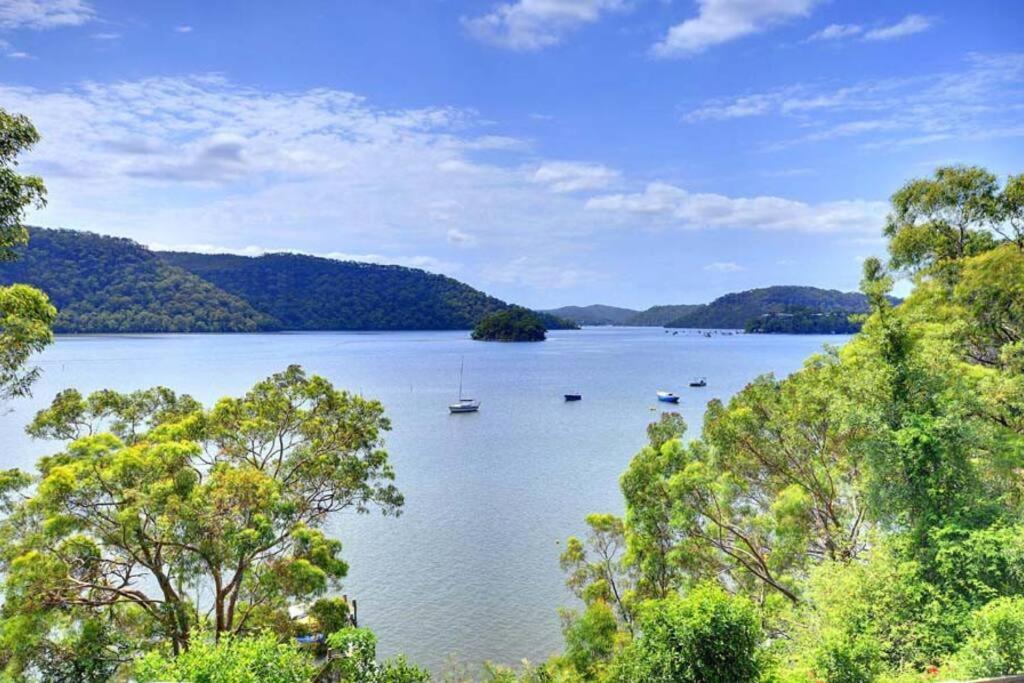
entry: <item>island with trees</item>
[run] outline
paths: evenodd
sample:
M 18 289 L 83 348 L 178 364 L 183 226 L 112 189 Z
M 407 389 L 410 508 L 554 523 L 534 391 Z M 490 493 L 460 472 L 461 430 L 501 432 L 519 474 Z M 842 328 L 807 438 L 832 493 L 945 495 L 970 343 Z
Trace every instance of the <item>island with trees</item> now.
M 472 332 L 472 339 L 479 341 L 522 342 L 537 342 L 546 340 L 547 328 L 539 315 L 527 309 L 518 307 L 514 307 L 492 313 L 482 319 L 474 328 Z

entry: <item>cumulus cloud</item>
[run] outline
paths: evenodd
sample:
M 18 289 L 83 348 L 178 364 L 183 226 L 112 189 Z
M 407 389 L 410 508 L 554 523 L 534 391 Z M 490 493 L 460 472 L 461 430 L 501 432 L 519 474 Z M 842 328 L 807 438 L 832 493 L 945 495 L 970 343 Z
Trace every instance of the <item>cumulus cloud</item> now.
M 190 33 L 194 30 L 192 26 L 188 25 L 179 25 L 174 28 L 174 31 L 180 33 Z
M 546 186 L 552 191 L 558 193 L 566 193 L 605 188 L 616 180 L 619 176 L 618 172 L 604 165 L 562 161 L 550 161 L 540 165 L 533 174 L 533 181 Z
M 625 8 L 627 0 L 516 0 L 498 5 L 486 14 L 474 17 L 463 17 L 461 21 L 466 31 L 474 38 L 496 46 L 519 51 L 535 51 L 558 44 L 569 33 L 587 24 L 597 22 L 604 14 Z
M 0 28 L 9 29 L 47 29 L 66 26 L 74 26 L 86 23 L 95 18 L 95 12 L 92 6 L 84 0 L 0 0 Z
M 593 212 L 619 215 L 629 220 L 645 220 L 651 225 L 692 229 L 729 228 L 733 229 L 784 230 L 821 233 L 840 232 L 876 232 L 884 219 L 887 206 L 884 202 L 858 201 L 838 201 L 813 204 L 772 196 L 737 198 L 711 193 L 692 193 L 682 188 L 663 182 L 653 182 L 639 193 L 606 195 L 589 199 L 585 207 Z
M 663 39 L 652 47 L 655 57 L 668 58 L 689 56 L 703 51 L 713 46 L 766 30 L 785 21 L 808 16 L 819 0 L 698 0 L 698 15 L 672 27 Z

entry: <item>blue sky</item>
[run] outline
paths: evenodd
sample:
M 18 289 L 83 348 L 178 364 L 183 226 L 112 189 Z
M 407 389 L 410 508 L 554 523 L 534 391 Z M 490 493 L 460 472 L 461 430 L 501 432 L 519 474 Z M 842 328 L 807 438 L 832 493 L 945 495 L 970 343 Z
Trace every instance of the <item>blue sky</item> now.
M 102 0 L 0 0 L 0 107 L 32 116 L 45 139 L 22 165 L 46 177 L 50 206 L 31 216 L 32 222 L 126 236 L 155 247 L 250 253 L 285 250 L 416 266 L 453 276 L 503 298 L 536 307 L 597 302 L 630 306 L 706 301 L 726 292 L 773 284 L 801 284 L 854 289 L 863 257 L 884 252 L 880 236 L 888 196 L 904 181 L 949 163 L 980 163 L 1001 176 L 1024 171 L 1024 3 L 1011 1 L 858 2 L 839 0 L 350 0 L 343 2 L 122 2 Z

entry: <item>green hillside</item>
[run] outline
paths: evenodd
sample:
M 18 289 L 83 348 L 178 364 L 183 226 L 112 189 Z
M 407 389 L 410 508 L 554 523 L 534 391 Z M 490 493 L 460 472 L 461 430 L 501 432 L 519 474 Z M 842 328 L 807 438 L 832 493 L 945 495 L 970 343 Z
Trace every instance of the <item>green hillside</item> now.
M 274 329 L 278 326 L 272 318 L 259 312 L 243 300 L 164 260 L 146 248 L 130 240 L 77 231 L 32 228 L 29 246 L 18 249 L 19 259 L 0 264 L 0 286 L 16 282 L 29 284 L 46 292 L 59 310 L 55 331 L 104 333 L 127 332 L 247 332 Z
M 745 329 L 751 322 L 770 314 L 806 313 L 862 313 L 868 310 L 867 300 L 863 294 L 800 286 L 775 286 L 724 295 L 667 323 L 665 327 L 682 328 L 694 328 Z
M 340 330 L 469 329 L 487 314 L 506 307 L 505 303 L 451 278 L 405 267 L 340 261 L 312 256 L 281 253 L 255 257 L 164 252 L 159 255 L 167 262 L 182 268 L 247 301 L 254 307 L 277 320 L 285 330 Z
M 569 320 L 581 325 L 618 325 L 627 324 L 628 320 L 640 312 L 633 309 L 597 304 L 585 306 L 569 306 L 543 311 L 545 313 Z
M 633 326 L 648 326 L 661 327 L 701 307 L 701 305 L 693 304 L 681 304 L 679 305 L 658 305 L 637 313 L 626 320 L 623 324 Z
M 531 342 L 544 341 L 546 337 L 546 329 L 540 316 L 529 309 L 514 306 L 506 309 L 494 312 L 484 317 L 475 327 L 472 333 L 472 339 L 479 341 L 520 342 Z

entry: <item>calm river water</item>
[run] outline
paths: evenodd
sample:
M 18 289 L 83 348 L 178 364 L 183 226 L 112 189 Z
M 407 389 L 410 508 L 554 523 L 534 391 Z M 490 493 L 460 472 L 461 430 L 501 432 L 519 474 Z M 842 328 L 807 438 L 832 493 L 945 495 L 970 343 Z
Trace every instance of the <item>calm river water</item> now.
M 593 328 L 552 333 L 544 344 L 473 343 L 465 332 L 315 333 L 248 335 L 147 335 L 62 337 L 39 358 L 44 374 L 32 398 L 11 403 L 0 415 L 0 467 L 28 467 L 55 445 L 30 440 L 22 431 L 30 416 L 62 388 L 131 390 L 161 384 L 207 401 L 244 391 L 258 380 L 295 362 L 347 389 L 382 400 L 394 425 L 386 440 L 407 503 L 402 517 L 343 515 L 332 521 L 332 532 L 342 539 L 350 571 L 344 591 L 358 599 L 361 624 L 376 630 L 381 655 L 404 652 L 414 661 L 440 671 L 451 654 L 463 662 L 541 660 L 562 647 L 556 608 L 573 605 L 557 563 L 565 537 L 583 532 L 583 516 L 592 511 L 622 512 L 617 479 L 645 440 L 645 427 L 666 405 L 655 402 L 655 390 L 668 389 L 684 396 L 678 409 L 697 430 L 705 402 L 714 397 L 727 398 L 759 373 L 788 374 L 825 343 L 842 343 L 844 337 L 669 334 L 658 328 Z M 459 363 L 465 358 L 465 394 L 483 401 L 479 414 L 449 415 L 446 406 L 457 396 Z M 695 375 L 707 376 L 708 387 L 694 390 L 685 385 Z M 563 403 L 563 392 L 582 392 L 579 403 Z

